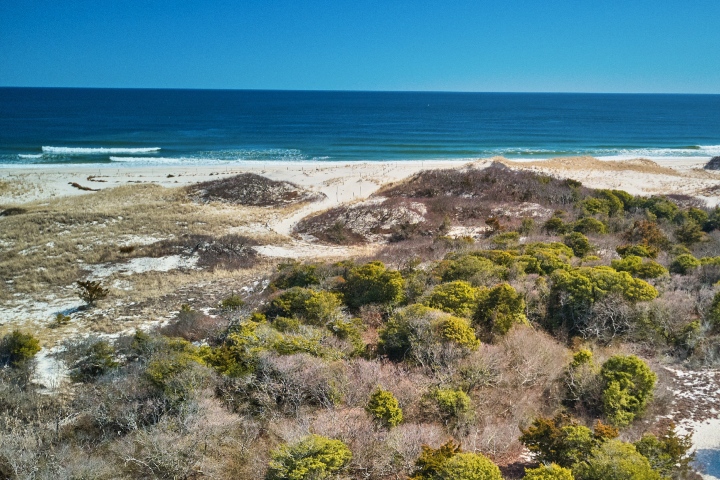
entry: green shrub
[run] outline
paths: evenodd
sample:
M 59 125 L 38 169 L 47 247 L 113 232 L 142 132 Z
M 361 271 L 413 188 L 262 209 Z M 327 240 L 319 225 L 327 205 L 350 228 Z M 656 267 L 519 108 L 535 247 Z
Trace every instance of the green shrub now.
M 643 261 L 642 257 L 631 255 L 619 260 L 613 260 L 611 263 L 612 268 L 620 272 L 622 271 L 627 272 L 636 277 L 647 279 L 658 278 L 668 274 L 668 270 L 657 262 L 650 260 Z
M 491 243 L 497 247 L 505 249 L 515 244 L 519 241 L 520 235 L 518 232 L 507 232 L 496 235 L 491 238 Z
M 120 365 L 115 359 L 116 352 L 114 347 L 108 342 L 104 340 L 100 340 L 91 344 L 81 353 L 82 357 L 73 365 L 73 370 L 70 376 L 76 381 L 87 381 L 104 374 Z
M 709 217 L 708 213 L 703 210 L 694 207 L 690 207 L 685 213 L 687 217 L 691 219 L 701 226 L 705 225 L 709 221 Z
M 423 444 L 421 453 L 416 463 L 416 468 L 409 480 L 502 480 L 500 469 L 482 454 L 463 453 L 459 445 L 451 440 L 437 449 L 433 449 Z
M 556 464 L 551 464 L 549 465 L 542 465 L 536 468 L 526 468 L 523 480 L 575 480 L 571 470 L 560 466 Z
M 349 355 L 361 355 L 365 350 L 365 345 L 362 339 L 362 333 L 364 326 L 361 319 L 357 318 L 353 319 L 339 317 L 327 325 L 327 328 L 338 338 L 349 342 L 352 346 L 352 350 Z
M 587 198 L 581 202 L 581 207 L 585 215 L 609 215 L 611 207 L 610 202 L 607 200 L 596 198 L 591 197 Z
M 624 245 L 616 248 L 617 253 L 622 257 L 630 256 L 632 255 L 645 258 L 649 258 L 653 259 L 657 258 L 659 251 L 657 247 L 646 245 Z
M 672 478 L 684 478 L 691 469 L 690 464 L 696 455 L 692 451 L 692 442 L 691 435 L 678 436 L 672 423 L 661 435 L 659 438 L 653 434 L 649 433 L 644 434 L 642 438 L 636 442 L 634 444 L 638 452 L 649 460 L 650 465 L 655 470 L 665 477 Z
M 694 269 L 701 265 L 701 262 L 697 259 L 691 254 L 686 253 L 677 256 L 673 261 L 670 266 L 670 272 L 685 275 L 689 273 Z
M 708 216 L 707 221 L 703 225 L 703 229 L 708 232 L 715 230 L 720 228 L 720 206 L 714 209 Z
M 699 224 L 693 220 L 689 219 L 676 229 L 675 228 L 674 234 L 677 241 L 685 245 L 690 246 L 705 240 L 706 239 L 706 235 Z
M 375 261 L 349 270 L 342 289 L 346 304 L 350 307 L 355 309 L 367 304 L 396 304 L 402 300 L 405 284 L 403 277 L 398 271 L 388 270 L 382 262 Z
M 268 328 L 266 324 L 247 320 L 236 325 L 228 335 L 222 345 L 204 354 L 204 360 L 220 373 L 231 376 L 237 376 L 254 371 L 260 353 L 265 350 L 277 340 L 280 334 Z
M 572 231 L 579 232 L 585 234 L 603 234 L 607 233 L 607 226 L 602 222 L 594 218 L 590 217 L 585 217 L 575 222 L 572 226 Z
M 395 427 L 403 421 L 403 414 L 398 401 L 391 392 L 378 387 L 371 396 L 368 403 L 365 408 L 369 415 L 384 427 L 389 428 Z
M 5 335 L 0 342 L 0 363 L 7 365 L 20 366 L 34 357 L 41 349 L 39 342 L 32 334 L 27 334 L 23 333 L 18 330 L 14 330 L 10 333 Z
M 572 232 L 564 237 L 563 241 L 565 245 L 566 245 L 572 249 L 575 256 L 581 258 L 588 254 L 592 249 L 592 247 L 587 237 L 581 233 L 577 232 Z
M 581 349 L 573 354 L 573 359 L 571 363 L 571 368 L 577 368 L 582 365 L 591 364 L 593 360 L 593 355 L 591 351 L 587 349 Z
M 535 453 L 538 460 L 544 463 L 555 463 L 561 466 L 569 468 L 586 458 L 590 451 L 600 443 L 604 441 L 603 437 L 595 435 L 593 431 L 586 427 L 565 416 L 559 415 L 553 418 L 538 417 L 527 429 L 521 429 L 522 434 L 519 439 L 531 452 Z
M 506 283 L 502 283 L 490 289 L 486 289 L 480 290 L 478 305 L 474 319 L 477 324 L 481 325 L 485 330 L 494 335 L 505 335 L 515 324 L 529 324 L 525 315 L 525 302 L 522 295 L 517 292 L 513 287 Z
M 639 198 L 637 203 L 640 208 L 643 208 L 659 219 L 673 220 L 679 212 L 679 207 L 674 203 L 664 197 L 658 196 L 654 196 L 647 198 Z
M 716 293 L 706 316 L 706 319 L 713 329 L 716 330 L 720 327 L 720 292 Z
M 448 282 L 462 280 L 478 284 L 483 283 L 489 279 L 502 279 L 507 277 L 507 268 L 502 265 L 498 265 L 493 260 L 474 254 L 466 254 L 453 258 L 449 258 L 439 263 L 436 269 L 437 274 L 439 274 L 443 282 Z
M 379 331 L 379 340 L 378 345 L 381 351 L 396 360 L 401 360 L 407 357 L 421 364 L 426 364 L 434 362 L 443 345 L 452 344 L 464 351 L 474 350 L 479 346 L 479 342 L 466 319 L 455 317 L 447 313 L 421 305 L 416 304 L 397 311 Z
M 636 416 L 644 411 L 649 401 L 651 400 L 657 377 L 644 361 L 633 355 L 626 356 L 618 355 L 610 358 L 602 366 L 600 374 L 603 380 L 603 390 L 602 394 L 603 412 L 614 425 L 625 426 L 632 422 Z
M 318 285 L 320 281 L 316 265 L 304 264 L 295 261 L 281 264 L 278 267 L 279 274 L 273 283 L 273 287 L 283 290 L 295 287 L 308 287 L 314 285 Z
M 517 260 L 525 260 L 525 256 L 535 261 L 528 262 L 525 273 L 549 274 L 556 270 L 570 268 L 570 262 L 574 254 L 573 250 L 562 243 L 556 242 L 550 243 L 534 243 L 525 245 L 523 251 L 524 255 Z
M 621 294 L 629 302 L 648 301 L 657 297 L 658 293 L 653 286 L 642 280 L 634 278 L 627 272 L 619 272 L 610 267 L 602 266 L 594 267 L 581 267 L 569 270 L 557 270 L 552 274 L 553 290 L 555 294 L 562 292 L 568 297 L 564 299 L 563 308 L 576 312 L 581 311 L 593 303 L 611 293 Z
M 338 295 L 334 293 L 325 291 L 317 291 L 301 287 L 293 287 L 273 299 L 268 307 L 266 312 L 267 316 L 272 318 L 280 316 L 298 318 L 309 324 L 321 326 L 330 321 L 337 315 L 338 311 L 342 304 Z
M 622 197 L 620 197 L 616 191 L 615 191 L 605 189 L 601 190 L 597 190 L 597 194 L 607 203 L 609 216 L 615 216 L 622 213 L 625 209 L 625 204 Z
M 52 327 L 50 328 L 57 328 L 69 324 L 72 320 L 70 316 L 62 313 L 57 313 L 53 322 L 50 326 Z
M 327 479 L 340 472 L 348 465 L 352 458 L 352 453 L 342 441 L 312 434 L 293 444 L 283 444 L 271 452 L 271 460 L 269 464 L 266 480 L 322 480 Z
M 471 399 L 464 391 L 457 389 L 444 389 L 440 388 L 435 390 L 432 394 L 432 398 L 435 400 L 442 415 L 448 418 L 458 418 L 469 413 L 471 406 Z
M 518 228 L 518 232 L 522 235 L 526 236 L 531 234 L 535 229 L 535 221 L 531 217 L 526 217 L 522 219 L 520 227 Z
M 92 306 L 99 300 L 106 298 L 109 292 L 109 290 L 101 285 L 101 281 L 77 281 L 76 284 L 79 297 L 89 305 Z
M 460 316 L 469 316 L 473 313 L 477 306 L 478 296 L 478 289 L 473 287 L 469 282 L 459 280 L 442 284 L 435 287 L 429 296 L 423 303 L 429 307 L 441 310 Z
M 245 303 L 240 296 L 234 294 L 226 298 L 221 301 L 221 307 L 226 310 L 236 310 L 240 308 L 245 305 Z
M 567 232 L 570 228 L 562 219 L 556 216 L 553 216 L 544 223 L 542 228 L 550 235 L 554 235 L 563 234 Z
M 594 448 L 586 460 L 579 463 L 572 469 L 577 480 L 662 480 L 661 476 L 657 471 L 653 470 L 647 458 L 637 452 L 636 448 L 631 444 L 615 440 L 610 440 Z

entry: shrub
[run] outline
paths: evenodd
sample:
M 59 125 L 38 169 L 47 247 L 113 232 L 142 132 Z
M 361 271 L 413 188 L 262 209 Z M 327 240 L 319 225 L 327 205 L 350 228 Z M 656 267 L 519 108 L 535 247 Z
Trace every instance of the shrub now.
M 686 212 L 687 217 L 691 219 L 701 226 L 705 225 L 709 221 L 709 217 L 708 213 L 703 210 L 694 207 L 690 207 Z
M 10 333 L 5 335 L 0 342 L 0 362 L 6 365 L 19 366 L 23 364 L 34 357 L 41 349 L 39 342 L 32 334 L 27 334 L 23 333 L 18 330 L 14 330 Z
M 97 340 L 86 346 L 81 353 L 81 357 L 73 366 L 73 370 L 70 376 L 76 381 L 87 381 L 104 374 L 120 365 L 115 359 L 115 348 L 108 342 L 104 340 Z
M 329 478 L 335 474 L 340 472 L 348 465 L 352 458 L 352 453 L 342 441 L 312 434 L 293 444 L 284 444 L 272 451 L 266 480 L 321 480 Z
M 70 323 L 72 319 L 69 315 L 66 315 L 62 313 L 57 313 L 53 322 L 50 326 L 53 328 L 64 326 Z
M 598 214 L 605 215 L 609 215 L 611 206 L 609 201 L 597 198 L 589 197 L 591 198 L 587 198 L 581 202 L 581 207 L 585 215 L 594 215 Z
M 389 428 L 395 427 L 403 421 L 403 414 L 398 401 L 391 392 L 378 387 L 372 394 L 368 403 L 365 408 L 369 415 L 384 427 Z
M 523 252 L 525 255 L 517 260 L 527 261 L 530 260 L 525 270 L 526 273 L 549 274 L 556 270 L 570 268 L 570 261 L 574 254 L 573 250 L 562 243 L 556 242 L 550 243 L 535 243 L 525 245 Z
M 623 237 L 626 241 L 661 248 L 663 248 L 669 243 L 667 238 L 657 224 L 648 220 L 641 220 L 639 221 L 635 221 L 632 227 L 623 234 Z
M 438 285 L 433 290 L 429 296 L 423 303 L 427 306 L 441 310 L 460 316 L 467 316 L 471 315 L 477 306 L 478 296 L 478 289 L 467 282 L 463 281 L 454 281 L 447 283 Z
M 464 391 L 457 389 L 444 389 L 440 388 L 435 390 L 431 395 L 437 404 L 441 414 L 447 418 L 458 418 L 469 413 L 471 406 L 471 399 Z
M 504 279 L 507 275 L 507 268 L 503 265 L 498 265 L 493 260 L 474 254 L 467 254 L 455 258 L 451 258 L 440 262 L 436 270 L 439 274 L 443 282 L 462 280 L 477 284 L 481 284 L 490 279 Z
M 678 478 L 683 478 L 690 470 L 690 464 L 693 460 L 695 456 L 694 452 L 690 453 L 692 448 L 692 442 L 691 435 L 678 436 L 672 423 L 661 435 L 659 438 L 653 434 L 649 433 L 645 434 L 641 439 L 634 443 L 636 448 L 639 453 L 648 459 L 652 468 L 666 477 Z
M 515 324 L 528 324 L 525 314 L 525 302 L 521 294 L 516 291 L 513 287 L 506 283 L 502 283 L 492 288 L 480 291 L 478 305 L 474 320 L 486 330 L 494 335 L 505 335 Z
M 532 452 L 536 454 L 539 461 L 549 463 L 555 463 L 564 467 L 571 467 L 586 457 L 594 447 L 605 439 L 596 435 L 588 428 L 565 416 L 559 415 L 553 418 L 538 417 L 527 429 L 521 429 L 522 434 L 519 440 Z
M 699 224 L 693 220 L 689 219 L 674 231 L 675 238 L 682 244 L 690 246 L 706 239 L 706 235 Z
M 109 292 L 109 290 L 101 285 L 101 281 L 77 281 L 76 283 L 78 290 L 78 294 L 81 299 L 89 305 L 92 306 L 99 300 L 106 298 Z
M 647 210 L 653 215 L 658 218 L 661 219 L 673 220 L 679 212 L 679 208 L 676 204 L 664 197 L 658 196 L 654 196 L 647 198 L 638 198 L 638 206 Z
M 553 216 L 544 223 L 542 228 L 550 235 L 564 234 L 570 227 L 560 218 L 556 216 Z
M 480 454 L 463 453 L 459 445 L 451 440 L 435 449 L 423 444 L 421 453 L 416 463 L 416 468 L 409 480 L 502 480 L 502 476 L 498 467 L 491 462 L 488 458 Z
M 575 222 L 572 226 L 572 231 L 579 232 L 585 234 L 603 234 L 607 233 L 607 226 L 602 222 L 594 218 L 590 217 L 585 217 Z
M 358 308 L 364 305 L 373 303 L 384 304 L 394 304 L 402 301 L 405 284 L 404 280 L 398 271 L 388 270 L 382 262 L 377 261 L 349 269 L 343 289 L 345 301 L 350 308 Z
M 236 310 L 240 308 L 245 305 L 245 303 L 240 296 L 234 294 L 226 298 L 221 301 L 221 307 L 226 310 Z
M 294 287 L 307 287 L 319 284 L 320 280 L 317 270 L 317 266 L 309 264 L 302 264 L 298 262 L 281 263 L 278 267 L 279 274 L 273 283 L 276 288 L 284 290 Z
M 686 253 L 677 256 L 673 261 L 670 266 L 670 272 L 684 275 L 688 274 L 692 270 L 696 268 L 702 263 L 691 254 Z
M 466 319 L 455 317 L 444 312 L 421 305 L 416 304 L 397 311 L 379 331 L 379 349 L 393 359 L 400 360 L 406 357 L 422 365 L 433 366 L 442 361 L 448 347 L 453 346 L 461 355 L 477 348 L 480 344 Z
M 321 326 L 333 319 L 342 303 L 338 295 L 331 292 L 313 290 L 301 287 L 293 287 L 273 299 L 268 307 L 266 312 L 268 316 L 272 318 L 280 316 L 285 317 L 296 317 L 310 324 Z
M 715 209 L 711 211 L 706 222 L 703 225 L 703 229 L 708 232 L 715 230 L 720 228 L 720 207 L 716 207 Z
M 586 460 L 577 464 L 573 471 L 576 479 L 581 480 L 661 480 L 661 476 L 658 472 L 653 470 L 647 458 L 641 455 L 632 444 L 626 443 L 616 440 L 610 440 L 594 448 Z
M 536 468 L 526 468 L 523 480 L 575 480 L 571 470 L 560 466 L 556 464 L 551 464 L 549 465 L 542 465 Z
M 600 374 L 603 380 L 603 387 L 602 400 L 604 413 L 612 423 L 618 426 L 625 426 L 632 422 L 637 415 L 643 412 L 651 398 L 657 379 L 656 375 L 645 362 L 633 355 L 625 356 L 618 355 L 610 358 L 602 366 Z
M 706 315 L 706 319 L 713 329 L 717 329 L 720 328 L 720 292 L 715 294 L 710 307 Z
M 643 261 L 642 257 L 631 255 L 629 255 L 620 260 L 612 260 L 611 265 L 615 270 L 627 272 L 636 277 L 645 279 L 658 278 L 668 274 L 668 270 L 657 262 L 650 260 Z
M 622 257 L 624 257 L 632 255 L 645 258 L 649 258 L 653 259 L 657 258 L 659 251 L 657 247 L 650 246 L 646 245 L 623 245 L 616 248 L 617 253 Z
M 592 247 L 587 237 L 581 233 L 577 232 L 572 232 L 564 237 L 563 241 L 566 246 L 570 247 L 573 251 L 574 255 L 581 258 L 588 254 L 591 251 Z

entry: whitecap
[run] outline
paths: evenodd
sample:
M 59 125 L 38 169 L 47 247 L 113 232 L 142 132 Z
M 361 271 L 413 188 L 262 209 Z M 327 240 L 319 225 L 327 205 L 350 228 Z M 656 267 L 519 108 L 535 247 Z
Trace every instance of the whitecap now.
M 113 147 L 109 148 L 105 147 L 64 147 L 42 146 L 42 150 L 44 153 L 68 155 L 87 155 L 110 154 L 142 154 L 155 153 L 161 150 L 161 147 L 143 148 L 117 148 Z

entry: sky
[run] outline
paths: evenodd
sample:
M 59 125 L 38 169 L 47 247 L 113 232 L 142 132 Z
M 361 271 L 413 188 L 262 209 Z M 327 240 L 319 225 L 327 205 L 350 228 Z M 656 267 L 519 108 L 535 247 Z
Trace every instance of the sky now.
M 152 0 L 0 0 L 0 86 L 334 90 L 401 90 L 541 92 L 720 93 L 720 3 L 716 0 L 605 0 L 534 0 L 355 1 L 197 0 L 156 1 Z

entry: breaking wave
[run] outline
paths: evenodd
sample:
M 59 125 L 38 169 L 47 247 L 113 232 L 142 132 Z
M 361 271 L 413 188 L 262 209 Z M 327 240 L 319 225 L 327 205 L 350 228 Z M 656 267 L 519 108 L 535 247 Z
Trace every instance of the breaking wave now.
M 148 154 L 155 153 L 161 150 L 161 147 L 143 148 L 118 148 L 96 147 L 92 148 L 86 147 L 66 147 L 42 146 L 43 153 L 58 155 L 86 155 L 119 154 Z

